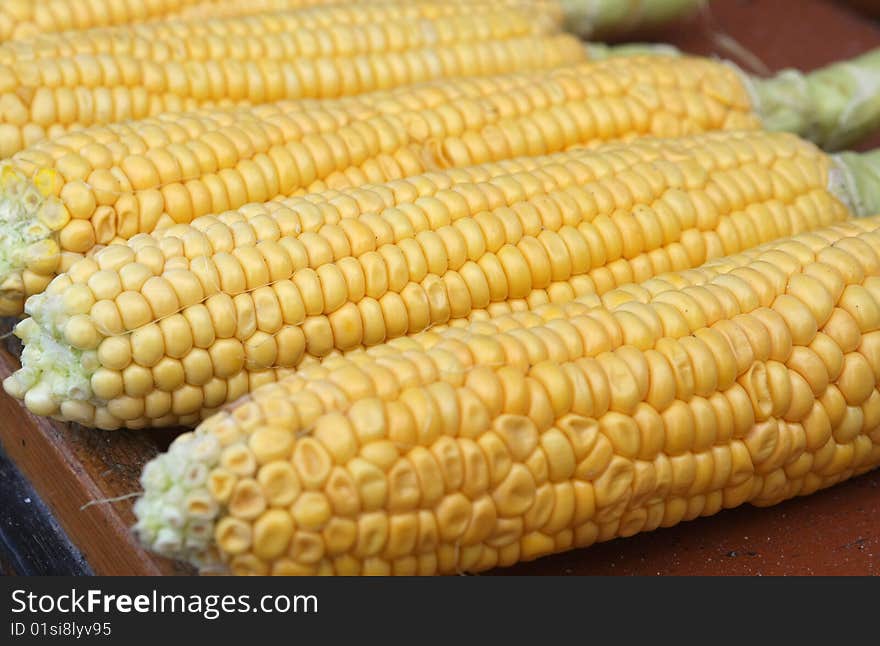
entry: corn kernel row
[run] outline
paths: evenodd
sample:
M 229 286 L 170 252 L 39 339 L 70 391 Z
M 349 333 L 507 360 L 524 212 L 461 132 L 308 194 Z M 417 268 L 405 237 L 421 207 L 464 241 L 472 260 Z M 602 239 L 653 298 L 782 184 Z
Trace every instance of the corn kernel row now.
M 251 393 L 184 436 L 143 471 L 144 496 L 136 505 L 139 538 L 153 550 L 203 566 L 223 565 L 235 574 L 428 574 L 479 571 L 681 522 L 746 503 L 770 505 L 838 482 L 880 464 L 880 255 L 880 219 L 872 218 L 779 245 L 733 272 L 716 275 L 702 286 L 703 302 L 676 289 L 536 327 L 450 330 L 327 361 Z
M 108 25 L 119 25 L 165 17 L 184 10 L 188 7 L 204 6 L 204 0 L 41 0 L 37 2 L 30 0 L 4 0 L 0 10 L 0 42 L 15 39 L 27 38 L 43 33 L 88 29 Z M 289 4 L 295 0 L 287 0 Z

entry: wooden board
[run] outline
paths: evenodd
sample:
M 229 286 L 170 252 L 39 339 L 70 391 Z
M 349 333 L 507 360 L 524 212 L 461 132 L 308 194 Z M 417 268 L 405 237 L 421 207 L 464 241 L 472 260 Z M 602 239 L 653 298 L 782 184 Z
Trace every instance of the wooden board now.
M 875 472 L 821 493 L 768 509 L 742 508 L 663 530 L 522 564 L 493 574 L 880 574 L 876 556 L 880 554 L 880 473 Z M 34 417 L 6 395 L 0 396 L 0 444 L 35 488 L 96 574 L 170 575 L 191 573 L 190 569 L 143 552 L 130 535 L 132 499 L 99 502 L 138 492 L 138 475 L 144 463 L 167 446 L 175 431 L 111 432 L 91 431 Z M 689 22 L 655 36 L 691 52 L 731 57 L 732 50 L 722 44 L 731 37 L 773 71 L 787 66 L 809 69 L 880 46 L 880 26 L 842 6 L 823 0 L 715 0 L 710 9 Z M 0 380 L 19 366 L 12 348 L 0 350 Z M 880 146 L 879 136 L 864 147 Z M 4 571 L 9 561 L 0 555 Z
M 138 476 L 143 465 L 167 445 L 175 431 L 129 432 L 98 432 L 73 425 L 67 425 L 31 415 L 16 400 L 4 395 L 0 397 L 0 440 L 5 451 L 30 480 L 44 502 L 48 505 L 71 540 L 80 550 L 96 574 L 128 574 L 149 575 L 186 573 L 188 569 L 164 559 L 158 559 L 140 549 L 129 530 L 134 518 L 131 511 L 132 499 L 115 502 L 99 502 L 105 499 L 125 496 L 139 491 Z M 0 349 L 0 379 L 5 379 L 18 365 L 17 358 L 6 349 Z
M 0 576 L 11 575 L 80 575 L 92 573 L 81 553 L 70 541 L 31 484 L 21 474 L 4 452 L 0 449 L 0 489 L 2 496 L 0 507 Z

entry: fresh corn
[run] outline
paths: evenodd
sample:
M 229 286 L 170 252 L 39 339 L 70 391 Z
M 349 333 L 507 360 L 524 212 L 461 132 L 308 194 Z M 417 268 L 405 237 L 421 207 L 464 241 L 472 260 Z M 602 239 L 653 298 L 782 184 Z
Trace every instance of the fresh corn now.
M 586 60 L 585 47 L 575 36 L 557 33 L 541 33 L 546 21 L 536 20 L 532 11 L 510 9 L 467 16 L 455 15 L 430 21 L 409 19 L 387 20 L 380 24 L 338 25 L 332 29 L 298 30 L 283 39 L 272 33 L 212 41 L 218 46 L 205 52 L 202 60 L 167 60 L 156 62 L 125 54 L 86 54 L 22 60 L 0 67 L 0 138 L 26 146 L 58 132 L 94 125 L 213 106 L 230 106 L 299 98 L 333 98 L 442 78 L 504 73 L 519 70 L 545 69 Z M 240 59 L 226 53 L 235 51 L 246 58 Z
M 851 191 L 835 161 L 791 134 L 717 133 L 676 140 L 642 139 L 626 144 L 511 161 L 261 205 L 134 237 L 127 245 L 113 245 L 77 263 L 25 306 L 31 316 L 15 328 L 25 343 L 21 369 L 4 382 L 5 389 L 35 413 L 104 428 L 188 425 L 262 384 L 281 378 L 305 358 L 374 345 L 508 302 L 531 306 L 564 302 L 672 270 L 680 270 L 778 238 L 840 221 L 850 215 Z
M 32 146 L 9 160 L 0 176 L 0 224 L 9 232 L 0 242 L 0 314 L 19 314 L 25 297 L 40 291 L 56 272 L 94 247 L 193 218 L 297 193 L 392 180 L 438 168 L 463 166 L 643 135 L 668 137 L 719 129 L 755 128 L 760 124 L 749 109 L 748 96 L 731 69 L 702 59 L 658 57 L 612 59 L 540 73 L 521 73 L 473 79 L 457 79 L 321 103 L 290 101 L 233 112 L 219 111 L 173 116 L 83 130 Z M 14 137 L 0 139 L 14 146 Z
M 605 304 L 539 324 L 518 321 L 522 315 L 435 335 L 421 335 L 319 365 L 252 393 L 175 441 L 168 452 L 148 464 L 142 473 L 143 496 L 135 505 L 137 535 L 148 548 L 210 570 L 246 574 L 429 574 L 480 571 L 674 524 L 748 503 L 765 506 L 824 488 L 880 465 L 880 219 L 871 217 L 769 245 L 762 253 L 604 295 Z
M 874 0 L 844 0 L 846 3 L 851 5 L 861 11 L 875 18 L 880 18 L 880 8 Z
M 478 1 L 471 3 L 442 3 L 435 0 L 413 0 L 408 2 L 370 3 L 351 6 L 337 5 L 200 21 L 173 20 L 113 28 L 55 34 L 0 44 L 0 64 L 14 68 L 25 61 L 49 60 L 84 55 L 128 56 L 153 63 L 232 60 L 285 60 L 365 55 L 406 50 L 436 44 L 441 45 L 471 40 L 548 34 L 559 30 L 559 16 L 525 6 L 506 11 L 494 3 Z M 478 15 L 488 20 L 474 20 Z

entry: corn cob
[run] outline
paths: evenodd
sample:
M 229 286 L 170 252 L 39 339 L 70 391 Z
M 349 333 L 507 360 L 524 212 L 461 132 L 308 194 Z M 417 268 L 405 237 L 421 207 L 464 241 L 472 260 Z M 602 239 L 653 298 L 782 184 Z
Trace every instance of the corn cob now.
M 624 2 L 617 0 L 558 0 L 566 20 L 566 28 L 585 38 L 602 40 L 622 36 L 635 31 L 652 29 L 677 19 L 686 18 L 695 13 L 701 7 L 707 4 L 707 0 L 628 0 Z
M 572 35 L 535 33 L 533 13 L 509 11 L 467 16 L 451 16 L 433 21 L 408 20 L 386 21 L 379 25 L 337 25 L 331 35 L 341 44 L 334 46 L 328 30 L 297 30 L 290 36 L 280 39 L 274 34 L 216 41 L 218 50 L 205 52 L 210 59 L 154 62 L 129 55 L 84 54 L 71 57 L 61 55 L 0 66 L 0 120 L 4 136 L 25 145 L 44 138 L 53 126 L 79 128 L 91 125 L 213 106 L 262 103 L 291 98 L 333 98 L 441 78 L 494 74 L 520 70 L 537 70 L 585 60 L 584 46 Z M 221 54 L 240 46 L 249 58 L 238 60 Z M 286 50 L 311 53 L 273 60 L 265 51 L 281 57 Z M 345 55 L 344 43 L 357 44 L 363 51 Z M 387 46 L 381 51 L 370 51 L 384 42 Z M 315 34 L 327 34 L 326 38 L 316 39 Z
M 479 38 L 505 38 L 559 32 L 559 17 L 525 7 L 502 11 L 496 4 L 480 2 L 461 4 L 439 3 L 435 0 L 416 0 L 408 3 L 370 4 L 351 6 L 339 5 L 201 21 L 165 21 L 124 27 L 61 33 L 0 44 L 0 64 L 13 67 L 25 61 L 49 60 L 84 55 L 131 56 L 139 60 L 155 62 L 177 61 L 182 62 L 220 60 L 288 60 L 327 57 L 346 57 L 406 50 L 431 44 L 441 45 Z M 484 16 L 486 21 L 464 22 L 462 17 Z
M 702 59 L 656 57 L 615 59 L 563 68 L 545 74 L 525 73 L 438 82 L 322 103 L 290 101 L 235 112 L 217 111 L 88 129 L 40 143 L 12 157 L 0 174 L 0 221 L 9 233 L 0 242 L 0 314 L 20 314 L 25 296 L 41 291 L 58 269 L 66 269 L 73 254 L 85 254 L 96 244 L 106 244 L 163 226 L 285 195 L 401 178 L 435 168 L 470 165 L 524 155 L 536 155 L 638 135 L 675 136 L 710 130 L 757 127 L 758 122 L 748 110 L 748 97 L 731 70 Z
M 127 245 L 113 245 L 79 262 L 26 304 L 28 318 L 15 328 L 25 343 L 21 369 L 5 381 L 4 388 L 34 412 L 101 428 L 189 425 L 261 384 L 281 378 L 304 359 L 376 344 L 463 317 L 506 300 L 530 306 L 565 301 L 672 270 L 681 270 L 776 238 L 840 221 L 852 213 L 839 198 L 850 200 L 830 158 L 792 135 L 757 133 L 714 133 L 681 140 L 638 140 L 633 143 L 524 159 L 343 191 L 317 199 L 295 198 L 269 206 L 260 205 L 133 238 Z
M 410 338 L 316 366 L 252 393 L 181 437 L 142 471 L 143 496 L 135 506 L 137 535 L 151 550 L 210 569 L 224 568 L 236 574 L 428 574 L 478 571 L 679 523 L 744 504 L 769 505 L 826 487 L 880 465 L 880 219 L 871 217 L 771 245 L 758 255 L 721 262 L 718 269 L 671 275 L 654 291 L 644 286 L 605 295 L 606 305 L 536 325 L 479 323 L 472 328 Z

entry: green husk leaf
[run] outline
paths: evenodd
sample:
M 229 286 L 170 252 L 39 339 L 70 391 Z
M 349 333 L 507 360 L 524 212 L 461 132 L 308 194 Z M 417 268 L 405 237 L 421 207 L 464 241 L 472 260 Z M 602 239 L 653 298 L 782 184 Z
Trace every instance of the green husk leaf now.
M 853 59 L 833 64 L 811 73 L 788 69 L 769 79 L 749 78 L 748 82 L 756 103 L 756 109 L 768 130 L 794 132 L 816 143 L 827 150 L 840 150 L 850 147 L 880 126 L 880 48 Z
M 861 217 L 871 216 L 880 214 L 880 149 L 867 153 L 843 153 L 833 156 L 834 165 L 831 171 L 831 181 L 830 190 L 850 208 L 854 215 Z

